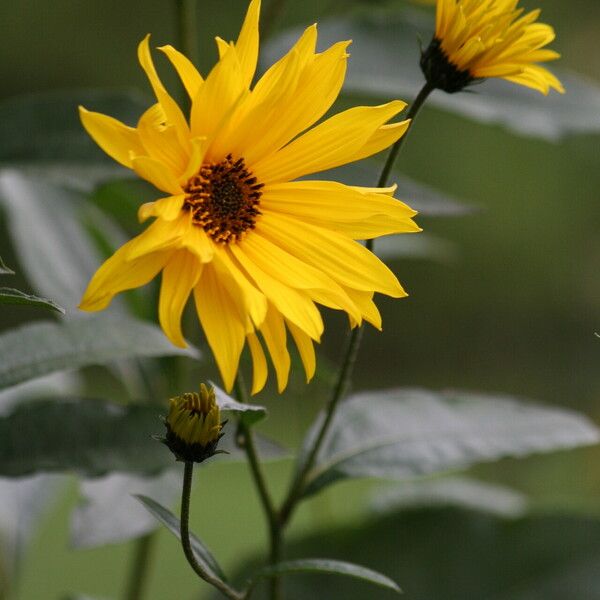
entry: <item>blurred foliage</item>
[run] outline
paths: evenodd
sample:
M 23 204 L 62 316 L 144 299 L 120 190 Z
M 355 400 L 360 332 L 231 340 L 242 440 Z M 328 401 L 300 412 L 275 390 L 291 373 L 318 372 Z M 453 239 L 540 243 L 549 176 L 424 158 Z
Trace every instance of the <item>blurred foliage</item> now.
M 404 246 L 382 241 L 380 251 L 390 258 L 412 296 L 400 302 L 381 300 L 385 333 L 368 330 L 354 384 L 357 389 L 403 385 L 490 390 L 535 398 L 598 415 L 598 331 L 600 290 L 597 192 L 600 182 L 596 136 L 570 137 L 573 132 L 598 131 L 598 84 L 567 75 L 567 96 L 543 99 L 491 81 L 470 96 L 438 97 L 422 114 L 401 159 L 398 173 L 400 197 L 419 208 L 428 238 Z M 36 375 L 85 364 L 79 384 L 86 396 L 126 401 L 148 397 L 148 385 L 165 396 L 214 373 L 209 365 L 190 366 L 172 357 L 141 362 L 124 349 L 122 363 L 107 370 L 90 366 L 107 363 L 105 327 L 77 319 L 76 302 L 92 270 L 125 236 L 138 231 L 136 207 L 155 193 L 146 184 L 123 178 L 123 171 L 108 162 L 80 128 L 76 112 L 78 103 L 135 122 L 149 91 L 135 60 L 135 46 L 149 30 L 156 45 L 175 41 L 174 3 L 163 0 L 122 3 L 113 0 L 47 3 L 7 0 L 0 7 L 0 19 L 5 23 L 0 64 L 3 79 L 0 132 L 0 254 L 16 272 L 10 284 L 45 295 L 66 307 L 68 322 L 26 325 L 54 330 L 63 344 L 70 327 L 90 327 L 85 348 L 70 348 L 71 363 L 64 362 L 60 343 L 48 347 Z M 474 469 L 479 478 L 506 483 L 526 495 L 530 515 L 515 518 L 473 510 L 472 494 L 454 493 L 451 508 L 418 508 L 376 518 L 364 516 L 369 483 L 344 483 L 309 501 L 295 523 L 290 556 L 327 556 L 364 563 L 398 580 L 410 598 L 481 598 L 485 600 L 586 599 L 600 597 L 597 569 L 598 523 L 587 515 L 600 515 L 600 450 L 592 448 L 517 461 L 512 459 Z M 129 547 L 101 548 L 81 554 L 66 550 L 69 514 L 73 544 L 84 547 L 123 540 L 153 528 L 130 507 L 118 513 L 130 489 L 155 496 L 152 479 L 118 481 L 109 477 L 82 483 L 83 499 L 73 511 L 78 494 L 72 489 L 44 526 L 21 570 L 17 596 L 22 600 L 57 597 L 67 591 L 117 597 Z M 428 35 L 432 13 L 401 0 L 305 2 L 287 0 L 273 13 L 271 54 L 288 38 L 285 29 L 320 21 L 323 38 L 354 38 L 348 92 L 338 106 L 413 95 L 418 48 L 415 31 Z M 227 570 L 263 547 L 259 507 L 243 466 L 219 463 L 202 470 L 195 525 Z M 270 386 L 257 400 L 271 411 L 261 430 L 289 446 L 296 446 L 323 401 L 347 324 L 331 313 L 318 378 L 308 387 L 295 375 L 284 400 Z M 600 7 L 595 0 L 554 0 L 525 4 L 543 6 L 544 20 L 556 26 L 562 65 L 600 81 L 600 55 L 596 52 Z M 53 483 L 45 477 L 2 481 L 4 512 L 0 509 L 0 528 L 22 553 L 43 508 L 52 508 Z M 24 405 L 6 417 L 3 411 L 22 401 L 19 393 L 0 399 L 1 425 L 19 416 L 35 437 L 37 420 L 74 434 L 89 429 L 77 421 L 104 403 L 73 405 Z M 199 0 L 201 66 L 205 72 L 216 56 L 211 34 L 234 37 L 246 0 Z M 168 598 L 175 580 L 179 595 L 190 595 L 198 588 L 174 541 L 162 533 L 150 600 Z M 335 578 L 313 579 L 304 575 L 290 577 L 288 587 L 301 597 L 318 594 L 327 598 L 394 597 Z M 154 321 L 153 287 L 114 304 L 116 312 Z M 86 530 L 82 525 L 100 505 L 85 505 L 86 489 L 115 512 L 111 531 Z M 0 331 L 49 314 L 24 306 L 1 310 Z M 97 438 L 62 439 L 64 452 L 78 448 L 71 468 L 81 468 Z M 380 164 L 376 161 L 343 172 L 343 181 L 370 185 Z M 153 427 L 146 415 L 147 428 L 136 430 L 143 463 L 162 450 L 146 437 Z M 278 492 L 289 477 L 290 463 L 279 462 L 266 466 Z M 36 354 L 27 348 L 27 328 L 16 338 L 17 358 Z M 3 575 L 15 566 L 0 555 L 0 598 Z M 263 439 L 261 451 L 281 456 L 281 448 Z M 132 406 L 125 413 L 149 412 L 156 425 L 156 408 Z M 34 454 L 21 448 L 19 474 Z M 574 511 L 578 516 L 538 515 L 536 511 Z M 19 534 L 6 525 L 18 521 L 31 525 Z M 11 367 L 12 356 L 0 362 L 0 376 Z M 219 506 L 217 520 L 200 508 Z M 402 36 L 392 20 L 403 14 Z M 197 325 L 186 328 L 198 346 Z M 48 408 L 56 413 L 52 422 L 43 416 Z M 506 127 L 483 127 L 477 119 Z M 112 434 L 109 425 L 94 434 Z M 313 533 L 325 524 L 328 533 Z

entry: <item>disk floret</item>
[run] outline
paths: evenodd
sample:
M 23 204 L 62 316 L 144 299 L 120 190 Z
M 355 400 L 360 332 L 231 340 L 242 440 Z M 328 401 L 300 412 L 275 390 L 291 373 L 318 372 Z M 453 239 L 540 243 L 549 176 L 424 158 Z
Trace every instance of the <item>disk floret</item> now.
M 263 184 L 258 182 L 256 178 L 247 168 L 243 158 L 234 159 L 230 153 L 225 159 L 219 162 L 204 164 L 196 175 L 189 180 L 183 190 L 187 193 L 184 203 L 184 209 L 192 212 L 192 222 L 196 225 L 202 227 L 214 241 L 225 244 L 239 241 L 247 230 L 254 229 L 257 217 L 261 214 L 258 208 Z

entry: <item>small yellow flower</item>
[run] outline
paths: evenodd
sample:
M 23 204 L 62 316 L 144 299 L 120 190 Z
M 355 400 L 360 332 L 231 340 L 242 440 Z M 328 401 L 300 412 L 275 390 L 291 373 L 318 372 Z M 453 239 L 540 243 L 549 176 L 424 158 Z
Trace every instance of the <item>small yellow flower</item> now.
M 224 424 L 220 420 L 220 410 L 216 400 L 214 390 L 204 384 L 200 385 L 200 393 L 186 393 L 170 400 L 170 410 L 165 422 L 167 429 L 167 436 L 162 440 L 179 460 L 201 462 L 214 455 L 219 439 L 223 436 L 222 429 Z
M 387 234 L 420 231 L 412 219 L 416 212 L 392 197 L 395 188 L 364 188 L 328 181 L 297 179 L 375 154 L 397 141 L 406 132 L 408 121 L 389 123 L 406 105 L 398 100 L 380 106 L 351 108 L 312 127 L 331 107 L 341 88 L 345 76 L 348 42 L 340 42 L 316 54 L 316 26 L 308 27 L 293 48 L 253 85 L 259 46 L 258 23 L 260 0 L 252 0 L 236 43 L 217 40 L 220 58 L 205 80 L 186 57 L 169 45 L 160 48 L 175 68 L 191 100 L 191 112 L 188 120 L 161 83 L 151 59 L 148 36 L 139 44 L 138 57 L 157 98 L 132 129 L 113 118 L 81 108 L 81 119 L 87 131 L 105 152 L 165 193 L 165 197 L 139 207 L 139 220 L 154 219 L 154 223 L 111 256 L 94 275 L 81 302 L 82 310 L 103 310 L 117 293 L 144 285 L 163 272 L 158 311 L 161 326 L 174 345 L 185 346 L 180 320 L 189 296 L 193 293 L 197 313 L 227 389 L 231 390 L 243 348 L 248 343 L 254 370 L 252 394 L 263 388 L 268 374 L 263 343 L 271 356 L 280 392 L 287 385 L 290 363 L 286 338 L 289 331 L 297 347 L 309 380 L 315 372 L 314 342 L 320 341 L 324 326 L 317 304 L 346 312 L 353 327 L 365 320 L 380 329 L 382 320 L 372 298 L 376 292 L 399 298 L 406 295 L 394 274 L 358 241 Z
M 473 82 L 492 77 L 501 78 L 537 90 L 546 95 L 551 88 L 563 93 L 564 89 L 559 80 L 546 69 L 537 64 L 559 58 L 559 54 L 544 47 L 555 39 L 555 33 L 551 26 L 537 22 L 541 10 L 534 10 L 524 15 L 524 8 L 517 8 L 518 0 L 437 0 L 436 23 L 436 33 L 430 45 L 422 55 L 421 66 L 427 79 L 432 86 L 450 93 L 457 92 Z

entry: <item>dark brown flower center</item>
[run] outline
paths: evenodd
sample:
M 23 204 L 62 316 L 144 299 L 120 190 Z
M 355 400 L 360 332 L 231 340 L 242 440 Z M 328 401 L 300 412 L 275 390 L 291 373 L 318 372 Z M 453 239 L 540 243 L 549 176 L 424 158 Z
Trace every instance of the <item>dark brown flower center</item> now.
M 229 154 L 222 162 L 204 164 L 196 175 L 191 178 L 184 187 L 186 194 L 183 209 L 192 212 L 192 223 L 201 227 L 217 242 L 225 244 L 238 241 L 248 229 L 254 229 L 256 218 L 261 214 L 258 208 L 262 185 L 245 166 L 243 158 L 235 160 Z

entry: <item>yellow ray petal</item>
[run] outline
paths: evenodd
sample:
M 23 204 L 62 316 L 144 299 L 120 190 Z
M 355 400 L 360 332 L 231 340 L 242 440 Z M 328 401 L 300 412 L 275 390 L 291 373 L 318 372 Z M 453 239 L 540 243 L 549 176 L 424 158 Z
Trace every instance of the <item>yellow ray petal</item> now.
M 248 333 L 247 338 L 248 346 L 250 350 L 253 366 L 253 381 L 251 390 L 251 394 L 254 395 L 261 391 L 266 383 L 268 373 L 267 362 L 261 343 L 255 333 Z
M 236 256 L 240 256 L 240 261 L 249 260 L 272 278 L 291 288 L 302 290 L 312 299 L 331 308 L 345 311 L 353 315 L 356 319 L 360 320 L 360 313 L 343 289 L 331 278 L 319 269 L 292 255 L 256 232 L 236 245 L 231 247 L 231 252 Z
M 373 300 L 373 295 L 371 292 L 367 292 L 349 289 L 345 289 L 353 302 L 358 306 L 362 314 L 363 318 L 377 329 L 382 330 L 382 319 L 379 311 Z M 359 325 L 360 323 L 351 319 L 351 325 Z
M 361 245 L 336 232 L 298 221 L 289 217 L 268 215 L 270 217 L 261 219 L 258 229 L 262 235 L 291 254 L 322 270 L 339 283 L 350 288 L 366 291 L 377 291 L 393 297 L 402 297 L 406 295 L 395 275 L 374 255 Z
M 157 99 L 165 113 L 167 124 L 173 125 L 177 133 L 178 139 L 183 149 L 189 151 L 189 128 L 181 110 L 177 104 L 167 92 L 159 78 L 153 63 L 149 46 L 149 41 L 150 35 L 148 34 L 140 43 L 138 47 L 138 59 L 149 80 Z
M 146 154 L 136 130 L 109 116 L 100 113 L 90 112 L 80 105 L 79 112 L 82 123 L 87 132 L 104 151 L 115 160 L 126 167 L 132 168 L 132 157 Z
M 405 103 L 397 100 L 384 105 L 373 107 L 357 107 L 349 109 L 332 117 L 305 133 L 272 156 L 265 158 L 253 165 L 253 170 L 261 182 L 268 183 L 292 180 L 307 174 L 329 169 L 351 161 L 358 151 L 381 126 L 404 108 Z
M 308 219 L 314 219 L 328 223 L 333 227 L 339 222 L 350 223 L 378 215 L 386 216 L 391 220 L 406 220 L 418 214 L 407 205 L 390 196 L 388 188 L 363 188 L 345 185 L 336 181 L 315 181 L 303 180 L 272 184 L 264 187 L 260 208 Z
M 258 27 L 261 2 L 260 0 L 252 0 L 248 8 L 245 19 L 239 34 L 236 44 L 236 49 L 239 55 L 243 85 L 247 88 L 250 86 L 255 73 L 258 58 L 259 40 L 259 31 Z
M 264 321 L 267 309 L 267 302 L 265 296 L 238 266 L 233 257 L 227 250 L 215 244 L 215 267 L 219 272 L 232 297 L 237 299 L 242 306 L 243 313 L 249 315 L 255 327 L 259 327 Z
M 117 250 L 96 272 L 88 285 L 78 308 L 87 311 L 97 311 L 106 308 L 110 303 L 115 295 L 123 291 L 136 288 L 144 285 L 154 278 L 163 267 L 170 256 L 170 252 L 156 252 L 139 258 L 135 260 L 129 260 L 128 255 L 131 247 L 135 245 L 137 238 L 134 238 Z
M 276 374 L 279 394 L 283 391 L 287 385 L 291 360 L 287 348 L 286 333 L 284 321 L 281 315 L 273 306 L 269 306 L 266 319 L 260 330 L 268 349 Z
M 182 240 L 186 234 L 190 226 L 190 215 L 186 213 L 181 213 L 177 218 L 171 221 L 167 221 L 162 219 L 157 219 L 139 235 L 130 242 L 129 250 L 127 258 L 133 260 L 141 257 L 146 254 L 152 253 L 161 250 L 181 248 L 182 244 Z
M 339 42 L 320 55 L 300 56 L 295 67 L 297 71 L 295 82 L 282 81 L 281 85 L 288 92 L 274 95 L 268 111 L 262 110 L 263 106 L 256 107 L 255 114 L 246 117 L 250 123 L 254 122 L 254 127 L 241 143 L 241 153 L 250 164 L 277 151 L 292 139 L 317 121 L 331 106 L 339 94 L 346 72 L 347 53 L 346 49 L 350 42 Z M 277 127 L 271 126 L 275 118 L 277 122 Z M 307 47 L 305 53 L 311 50 Z
M 139 176 L 151 183 L 159 189 L 173 195 L 181 195 L 183 191 L 179 183 L 177 176 L 171 171 L 169 167 L 157 159 L 146 156 L 140 156 L 132 158 L 132 167 Z
M 283 284 L 263 271 L 239 249 L 235 250 L 232 247 L 232 252 L 240 264 L 253 280 L 274 307 L 289 320 L 293 322 L 315 340 L 319 340 L 324 328 L 319 311 L 307 295 Z
M 185 194 L 175 196 L 171 196 L 151 202 L 145 203 L 138 208 L 138 218 L 141 223 L 151 217 L 159 217 L 167 221 L 171 221 L 177 218 L 181 211 L 185 198 Z
M 213 68 L 192 102 L 191 117 L 191 130 L 193 135 L 205 137 L 210 141 L 215 134 L 223 127 L 226 119 L 230 116 L 233 109 L 240 100 L 243 93 L 247 91 L 241 80 L 241 66 L 235 49 L 231 46 L 224 56 Z
M 170 45 L 166 45 L 158 48 L 161 51 L 167 56 L 177 72 L 190 98 L 194 98 L 203 82 L 203 78 L 193 64 L 187 57 Z
M 185 250 L 173 252 L 163 270 L 159 301 L 159 319 L 162 329 L 173 344 L 180 347 L 187 346 L 181 330 L 181 315 L 192 290 L 200 278 L 202 266 L 194 256 Z
M 398 140 L 405 135 L 410 125 L 410 121 L 406 120 L 401 122 L 384 125 L 377 129 L 369 139 L 362 145 L 350 159 L 352 161 L 358 161 L 378 153 L 392 145 Z
M 228 392 L 232 389 L 245 339 L 245 326 L 241 319 L 236 306 L 234 302 L 219 280 L 218 276 L 212 264 L 205 264 L 199 283 L 194 287 L 194 296 L 197 312 L 209 345 L 215 357 L 225 388 Z
M 158 115 L 163 112 L 160 105 L 155 105 L 144 113 L 138 122 L 137 130 L 139 138 L 145 149 L 147 155 L 158 160 L 167 167 L 176 177 L 184 171 L 188 161 L 188 152 L 183 149 L 179 142 L 177 133 L 173 125 L 165 125 L 158 122 Z
M 295 342 L 306 373 L 307 383 L 311 380 L 314 375 L 316 368 L 316 359 L 314 347 L 312 339 L 308 336 L 293 323 L 288 321 L 286 321 L 287 326 Z
M 202 228 L 190 224 L 181 241 L 182 247 L 184 247 L 197 256 L 197 257 L 200 262 L 207 263 L 213 260 L 215 245 L 214 245 Z

